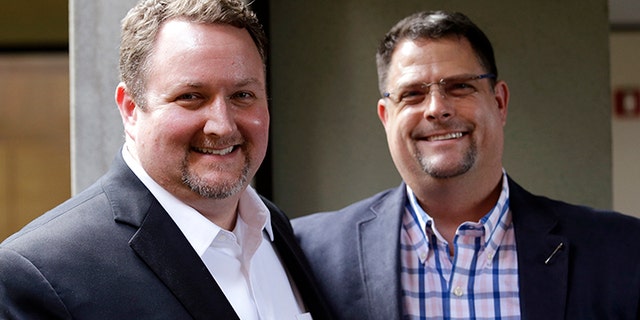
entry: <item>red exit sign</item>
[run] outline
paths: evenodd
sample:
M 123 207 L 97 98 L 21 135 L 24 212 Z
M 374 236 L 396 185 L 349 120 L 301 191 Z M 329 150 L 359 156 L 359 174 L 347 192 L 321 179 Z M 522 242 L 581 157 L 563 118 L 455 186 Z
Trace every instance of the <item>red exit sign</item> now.
M 637 88 L 619 88 L 614 91 L 614 111 L 616 116 L 623 118 L 636 118 L 640 117 L 640 88 L 636 87 Z

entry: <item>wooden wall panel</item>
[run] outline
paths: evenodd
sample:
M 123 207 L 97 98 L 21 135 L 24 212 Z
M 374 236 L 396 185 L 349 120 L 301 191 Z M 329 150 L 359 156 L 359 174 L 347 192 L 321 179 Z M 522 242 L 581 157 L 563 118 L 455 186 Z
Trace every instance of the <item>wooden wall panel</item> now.
M 69 130 L 69 75 L 67 54 L 43 54 L 0 55 L 0 97 L 3 97 L 0 104 L 0 240 L 16 231 L 31 220 L 69 197 L 70 193 L 70 153 Z

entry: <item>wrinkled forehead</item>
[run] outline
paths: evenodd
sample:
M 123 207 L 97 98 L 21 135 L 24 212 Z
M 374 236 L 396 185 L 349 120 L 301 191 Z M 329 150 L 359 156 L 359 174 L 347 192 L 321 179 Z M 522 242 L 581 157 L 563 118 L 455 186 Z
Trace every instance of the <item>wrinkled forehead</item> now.
M 405 39 L 399 42 L 392 55 L 387 78 L 387 87 L 395 87 L 414 82 L 423 82 L 428 83 L 454 76 L 483 73 L 484 69 L 468 41 L 464 38 L 454 37 L 449 37 L 438 39 Z

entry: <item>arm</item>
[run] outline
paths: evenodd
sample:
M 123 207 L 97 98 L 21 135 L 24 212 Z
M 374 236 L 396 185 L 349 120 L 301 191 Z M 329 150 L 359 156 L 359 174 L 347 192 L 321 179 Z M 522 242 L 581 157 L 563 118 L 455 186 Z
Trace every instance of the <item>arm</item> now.
M 0 247 L 0 318 L 9 320 L 14 319 L 71 319 L 71 316 L 54 289 L 37 267 L 33 265 L 30 261 L 18 253 L 10 249 Z

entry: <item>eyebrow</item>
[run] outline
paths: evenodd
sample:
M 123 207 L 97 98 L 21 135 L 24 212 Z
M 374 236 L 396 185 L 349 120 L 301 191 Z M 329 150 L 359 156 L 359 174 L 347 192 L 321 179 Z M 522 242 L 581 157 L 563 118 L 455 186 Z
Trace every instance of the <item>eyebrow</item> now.
M 404 88 L 408 88 L 424 84 L 428 84 L 435 83 L 439 82 L 443 80 L 459 79 L 463 79 L 477 76 L 477 75 L 469 73 L 462 73 L 464 74 L 459 74 L 445 77 L 437 79 L 438 80 L 428 82 L 426 81 L 413 81 L 409 82 L 401 83 L 395 88 L 399 89 Z
M 396 89 L 396 90 L 410 88 L 422 86 L 422 85 L 427 83 L 428 82 L 421 81 L 417 81 L 415 82 L 408 82 L 397 86 Z
M 185 80 L 187 81 L 174 83 L 171 87 L 173 90 L 181 88 L 190 88 L 197 89 L 201 88 L 206 87 L 205 83 L 200 81 L 195 81 Z M 259 79 L 251 77 L 252 78 L 240 79 L 235 81 L 231 80 L 233 81 L 231 85 L 235 87 L 243 87 L 256 84 L 258 85 L 265 86 Z
M 173 90 L 181 88 L 200 88 L 204 87 L 204 83 L 201 82 L 191 81 L 188 80 L 183 82 L 181 81 L 177 82 L 170 86 L 171 89 Z
M 235 83 L 235 86 L 238 87 L 242 87 L 255 84 L 262 85 L 266 85 L 258 79 L 256 78 L 245 78 L 247 79 L 243 79 Z

